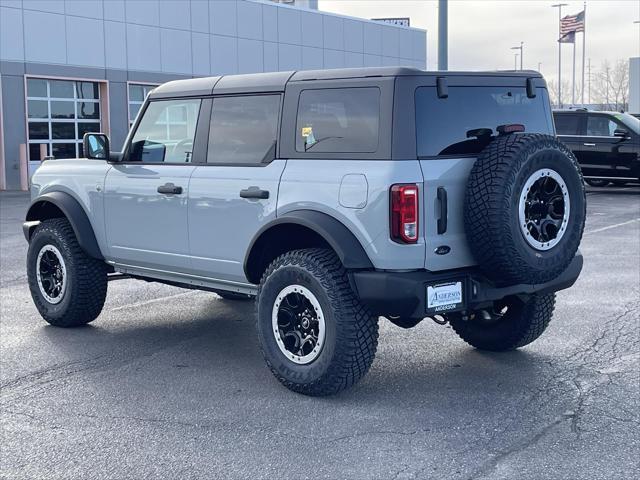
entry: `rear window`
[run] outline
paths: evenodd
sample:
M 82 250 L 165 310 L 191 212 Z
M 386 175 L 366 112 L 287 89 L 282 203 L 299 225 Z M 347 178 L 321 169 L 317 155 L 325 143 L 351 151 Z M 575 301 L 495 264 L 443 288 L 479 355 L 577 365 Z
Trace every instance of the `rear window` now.
M 420 157 L 428 156 L 477 154 L 486 146 L 488 137 L 477 138 L 473 134 L 479 129 L 489 129 L 495 135 L 497 126 L 509 124 L 524 124 L 526 132 L 553 134 L 553 126 L 547 106 L 548 102 L 546 89 L 538 88 L 536 98 L 528 98 L 524 87 L 448 87 L 448 98 L 438 98 L 435 87 L 419 87 L 415 93 L 416 115 L 417 152 Z
M 566 114 L 555 114 L 554 117 L 556 132 L 559 135 L 579 135 L 580 123 L 580 116 L 576 115 Z
M 380 91 L 375 87 L 364 87 L 362 88 L 347 88 L 303 90 L 300 95 L 296 128 L 296 152 L 332 153 L 371 153 L 377 150 L 379 133 Z

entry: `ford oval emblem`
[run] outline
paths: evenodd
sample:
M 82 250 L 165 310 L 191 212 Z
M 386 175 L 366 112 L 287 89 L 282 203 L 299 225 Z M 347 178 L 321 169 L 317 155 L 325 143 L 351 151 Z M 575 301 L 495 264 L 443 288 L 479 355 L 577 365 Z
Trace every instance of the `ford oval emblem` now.
M 451 250 L 451 248 L 449 246 L 445 245 L 440 245 L 442 246 L 438 246 L 434 251 L 437 255 L 444 255 L 448 254 Z

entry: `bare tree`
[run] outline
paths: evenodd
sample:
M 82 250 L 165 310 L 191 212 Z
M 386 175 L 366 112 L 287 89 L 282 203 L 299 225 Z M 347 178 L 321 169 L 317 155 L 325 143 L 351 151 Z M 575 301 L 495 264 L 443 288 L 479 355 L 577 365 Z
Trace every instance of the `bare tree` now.
M 563 80 L 562 83 L 562 107 L 572 107 L 571 99 L 572 101 L 572 88 L 570 80 Z M 556 80 L 550 80 L 547 84 L 548 89 L 551 102 L 554 107 L 559 107 L 558 96 L 558 84 Z M 582 90 L 579 82 L 577 82 L 575 86 L 576 90 L 576 99 L 580 99 Z
M 607 60 L 603 62 L 599 71 L 593 76 L 592 89 L 592 102 L 600 104 L 602 110 L 612 110 L 619 111 L 628 109 L 629 81 L 629 73 L 627 60 L 619 59 L 613 65 Z

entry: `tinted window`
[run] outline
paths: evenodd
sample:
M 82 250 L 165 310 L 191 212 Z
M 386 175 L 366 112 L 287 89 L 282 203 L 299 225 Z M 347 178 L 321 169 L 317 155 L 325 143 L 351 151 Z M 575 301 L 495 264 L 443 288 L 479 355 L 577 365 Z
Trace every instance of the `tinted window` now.
M 580 115 L 562 114 L 555 114 L 554 117 L 556 132 L 559 135 L 579 135 L 580 123 Z
M 201 101 L 197 99 L 162 101 L 151 102 L 145 111 L 132 140 L 128 161 L 139 161 L 151 163 L 165 162 L 170 163 L 186 163 L 191 161 L 195 133 Z
M 280 101 L 280 95 L 256 95 L 252 96 L 224 97 L 215 98 L 213 104 L 209 138 L 209 143 L 207 163 L 224 163 L 245 164 L 265 162 L 274 159 L 278 125 L 278 120 Z
M 299 101 L 296 131 L 296 151 L 301 152 L 309 151 L 319 153 L 325 152 L 336 153 L 369 153 L 377 151 L 379 130 L 380 94 L 379 89 L 374 87 L 357 88 L 306 90 L 301 93 Z
M 435 87 L 419 87 L 415 93 L 416 116 L 417 152 L 419 156 L 472 154 L 478 154 L 490 140 L 489 135 L 481 135 L 483 128 L 485 133 L 495 134 L 498 126 L 508 124 L 524 124 L 526 132 L 554 134 L 550 115 L 545 107 L 548 103 L 547 90 L 538 88 L 536 98 L 527 98 L 525 87 L 448 87 L 448 98 L 438 98 Z
M 615 130 L 618 126 L 617 123 L 610 119 L 609 117 L 601 115 L 589 115 L 587 121 L 587 136 L 613 136 Z

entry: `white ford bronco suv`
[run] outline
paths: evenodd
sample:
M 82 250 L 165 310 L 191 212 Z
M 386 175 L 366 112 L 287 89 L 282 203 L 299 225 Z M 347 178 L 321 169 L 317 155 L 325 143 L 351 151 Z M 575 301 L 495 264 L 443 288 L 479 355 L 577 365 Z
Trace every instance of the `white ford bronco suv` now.
M 348 69 L 254 74 L 173 81 L 154 89 L 145 101 L 121 153 L 111 152 L 106 135 L 90 133 L 84 136 L 84 159 L 46 160 L 32 177 L 32 200 L 23 229 L 29 244 L 27 266 L 30 291 L 39 313 L 52 325 L 70 327 L 92 322 L 102 311 L 109 279 L 125 276 L 212 291 L 229 300 L 255 299 L 257 332 L 266 363 L 280 382 L 290 389 L 308 395 L 330 395 L 353 385 L 368 371 L 376 352 L 379 316 L 407 329 L 426 318 L 449 323 L 461 338 L 476 348 L 496 351 L 514 349 L 534 341 L 545 330 L 553 314 L 556 291 L 572 286 L 582 269 L 582 257 L 578 251 L 585 220 L 585 195 L 580 171 L 572 152 L 556 139 L 545 81 L 537 72 L 428 72 L 407 68 Z

